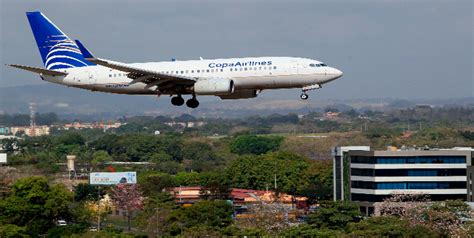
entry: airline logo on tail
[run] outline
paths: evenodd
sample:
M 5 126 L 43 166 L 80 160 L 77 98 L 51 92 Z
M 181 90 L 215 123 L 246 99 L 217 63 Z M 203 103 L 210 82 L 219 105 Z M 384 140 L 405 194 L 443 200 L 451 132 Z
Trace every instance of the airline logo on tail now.
M 95 65 L 87 61 L 81 53 L 76 43 L 69 38 L 59 28 L 40 12 L 27 12 L 27 16 L 42 58 L 45 68 L 49 70 L 69 68 L 80 67 Z

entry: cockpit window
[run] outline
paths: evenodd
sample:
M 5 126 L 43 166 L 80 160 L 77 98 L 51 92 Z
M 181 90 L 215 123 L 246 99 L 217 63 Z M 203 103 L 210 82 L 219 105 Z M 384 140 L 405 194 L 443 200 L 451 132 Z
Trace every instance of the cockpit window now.
M 320 67 L 327 66 L 327 65 L 323 63 L 317 64 L 312 63 L 308 65 L 311 67 Z

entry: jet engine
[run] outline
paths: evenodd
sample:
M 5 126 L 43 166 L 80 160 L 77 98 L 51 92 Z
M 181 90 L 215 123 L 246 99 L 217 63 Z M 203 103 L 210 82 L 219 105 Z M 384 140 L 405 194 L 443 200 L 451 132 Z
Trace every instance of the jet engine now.
M 213 78 L 209 78 L 211 79 L 201 79 L 195 82 L 194 87 L 194 93 L 198 95 L 225 95 L 232 94 L 234 91 L 234 84 L 233 80 L 227 79 Z

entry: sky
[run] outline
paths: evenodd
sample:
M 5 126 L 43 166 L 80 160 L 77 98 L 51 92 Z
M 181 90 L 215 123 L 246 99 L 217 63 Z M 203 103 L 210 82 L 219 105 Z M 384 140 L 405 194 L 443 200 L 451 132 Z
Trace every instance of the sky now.
M 404 0 L 264 1 L 144 1 L 140 0 L 76 1 L 13 1 L 0 0 L 0 43 L 0 92 L 12 86 L 44 84 L 37 75 L 4 66 L 10 63 L 42 67 L 41 59 L 25 15 L 26 11 L 40 10 L 72 39 L 80 39 L 97 57 L 126 62 L 141 62 L 194 59 L 257 56 L 291 56 L 317 59 L 344 72 L 343 77 L 326 85 L 314 93 L 315 97 L 333 99 L 388 98 L 420 99 L 474 97 L 473 56 L 473 1 L 431 0 Z M 265 96 L 271 98 L 299 98 L 299 89 L 265 92 Z

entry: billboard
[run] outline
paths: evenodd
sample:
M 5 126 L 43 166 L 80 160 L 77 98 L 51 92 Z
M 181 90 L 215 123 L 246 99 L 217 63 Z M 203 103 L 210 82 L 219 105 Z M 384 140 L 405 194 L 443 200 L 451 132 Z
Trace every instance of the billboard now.
M 132 184 L 136 184 L 137 176 L 136 177 L 136 172 L 96 172 L 94 173 L 90 173 L 90 184 L 93 185 L 113 185 L 121 183 Z
M 5 153 L 0 153 L 0 163 L 7 163 L 7 154 Z

